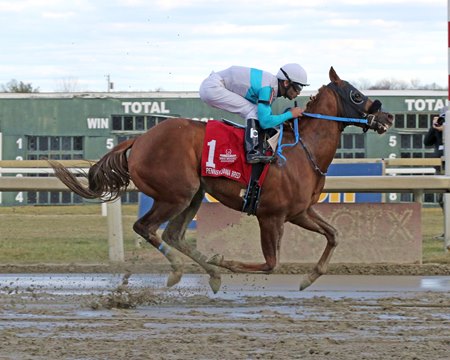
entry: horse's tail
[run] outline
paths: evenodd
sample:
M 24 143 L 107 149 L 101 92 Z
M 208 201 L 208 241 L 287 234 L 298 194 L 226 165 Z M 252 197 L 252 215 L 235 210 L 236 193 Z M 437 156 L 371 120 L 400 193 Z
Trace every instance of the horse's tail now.
M 96 199 L 100 198 L 104 201 L 109 201 L 118 198 L 127 188 L 130 182 L 130 178 L 128 168 L 127 151 L 133 146 L 135 139 L 130 139 L 119 144 L 90 167 L 88 174 L 82 172 L 82 177 L 88 178 L 88 188 L 80 181 L 80 177 L 73 173 L 61 164 L 55 161 L 49 161 L 55 172 L 55 176 L 67 186 L 72 191 L 82 197 L 88 199 Z

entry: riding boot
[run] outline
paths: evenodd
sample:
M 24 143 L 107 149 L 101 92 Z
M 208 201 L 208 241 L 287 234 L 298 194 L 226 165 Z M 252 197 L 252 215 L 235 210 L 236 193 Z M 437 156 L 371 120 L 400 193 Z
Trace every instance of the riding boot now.
M 259 141 L 259 134 L 263 132 L 260 128 L 258 120 L 254 119 L 247 119 L 245 134 L 245 144 L 246 158 L 247 162 L 251 164 L 260 163 L 266 163 L 271 161 L 273 157 L 264 155 L 262 152 L 263 143 Z

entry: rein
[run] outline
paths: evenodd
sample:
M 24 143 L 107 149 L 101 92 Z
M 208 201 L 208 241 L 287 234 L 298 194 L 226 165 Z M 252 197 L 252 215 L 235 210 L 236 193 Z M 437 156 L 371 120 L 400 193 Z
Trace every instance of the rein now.
M 288 144 L 283 144 L 281 143 L 283 136 L 283 126 L 280 126 L 280 131 L 278 140 L 277 155 L 286 163 L 286 157 L 282 154 L 283 148 L 288 147 L 292 147 L 299 143 L 300 143 L 306 154 L 308 159 L 311 163 L 315 171 L 321 175 L 326 177 L 327 173 L 322 171 L 318 165 L 309 149 L 303 141 L 299 133 L 298 128 L 298 118 L 294 118 L 294 128 L 295 142 Z
M 344 114 L 351 114 L 364 115 L 360 118 L 348 117 L 340 117 L 320 114 L 304 112 L 303 115 L 314 118 L 325 120 L 341 122 L 348 124 L 363 124 L 368 129 L 375 117 L 374 115 L 364 113 L 361 108 L 364 105 L 368 98 L 356 90 L 351 85 L 347 84 L 350 89 L 349 95 L 352 103 L 350 106 L 346 105 L 346 97 L 342 89 L 337 86 L 333 83 L 331 83 L 326 86 L 336 93 L 341 100 L 345 100 L 341 103 L 344 107 Z M 315 171 L 322 176 L 326 176 L 326 172 L 322 171 L 315 160 L 313 155 L 304 142 L 301 137 L 298 130 L 298 117 L 294 121 L 294 128 L 295 142 L 290 144 L 283 144 L 281 143 L 283 136 L 283 126 L 280 126 L 280 132 L 278 142 L 277 155 L 286 163 L 286 157 L 282 155 L 283 148 L 295 146 L 298 143 L 300 143 L 313 167 Z M 297 106 L 296 101 L 294 106 Z
M 326 120 L 343 122 L 348 123 L 350 123 L 369 124 L 369 120 L 368 119 L 371 115 L 370 113 L 367 118 L 359 119 L 361 118 L 356 118 L 338 117 L 320 114 L 310 113 L 303 112 L 303 115 L 310 117 Z

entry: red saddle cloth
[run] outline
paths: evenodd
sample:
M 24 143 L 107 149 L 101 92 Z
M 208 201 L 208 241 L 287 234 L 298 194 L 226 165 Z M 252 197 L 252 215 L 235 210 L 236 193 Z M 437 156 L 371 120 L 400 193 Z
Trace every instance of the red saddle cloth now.
M 201 176 L 224 177 L 235 180 L 247 185 L 250 180 L 252 169 L 251 165 L 246 162 L 244 147 L 244 129 L 234 127 L 217 120 L 209 120 L 206 126 L 206 130 L 203 148 L 201 166 Z M 266 165 L 259 182 L 261 186 L 269 167 Z

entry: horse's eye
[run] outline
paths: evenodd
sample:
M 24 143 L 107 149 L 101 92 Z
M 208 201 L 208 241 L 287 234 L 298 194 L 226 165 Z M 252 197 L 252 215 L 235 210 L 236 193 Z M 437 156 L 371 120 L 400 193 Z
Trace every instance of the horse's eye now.
M 351 90 L 350 93 L 350 97 L 353 103 L 358 104 L 358 105 L 363 103 L 364 99 L 364 97 L 361 93 L 357 91 Z

